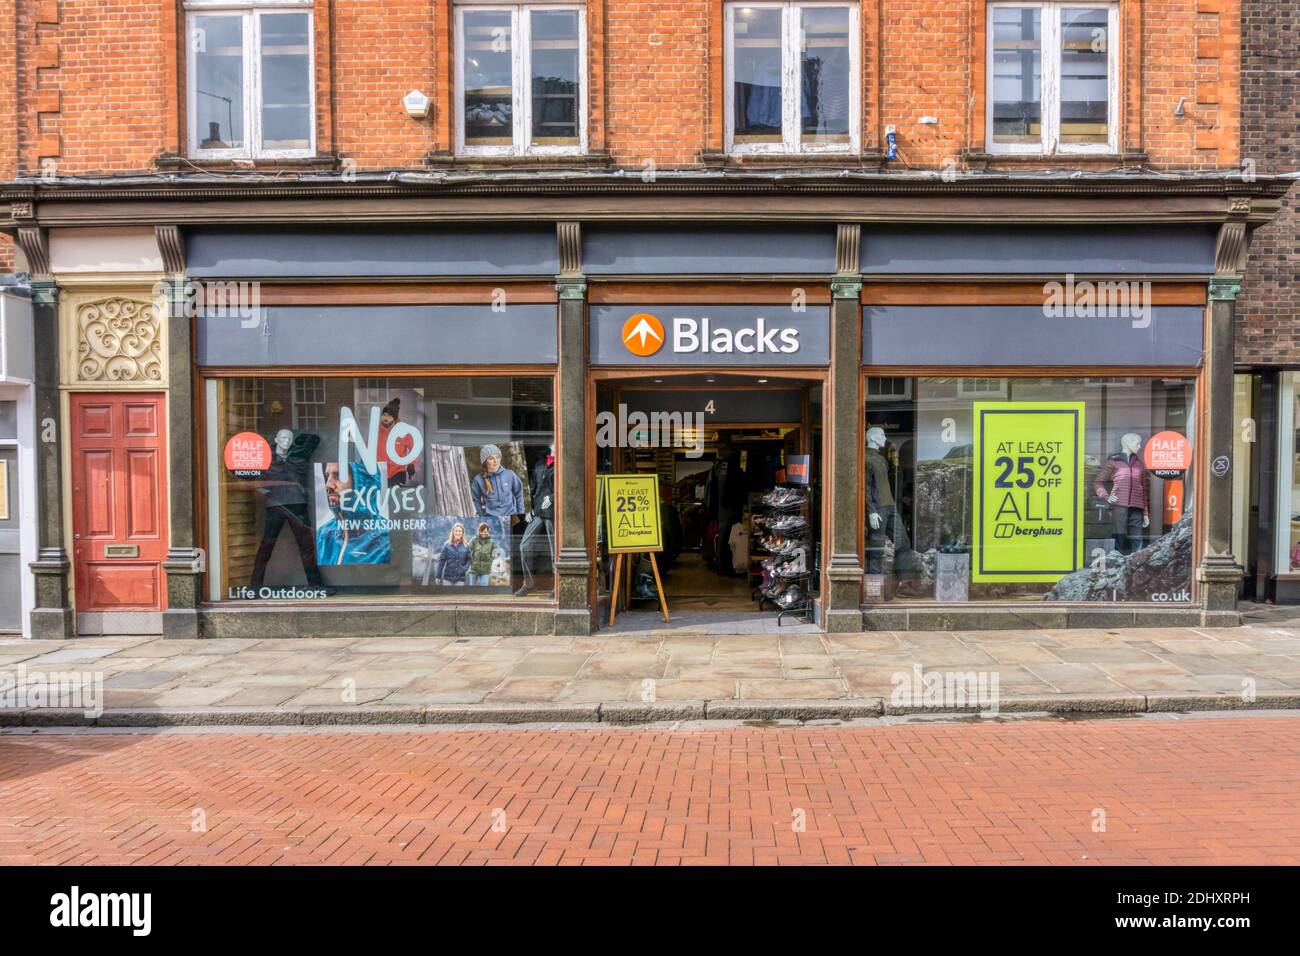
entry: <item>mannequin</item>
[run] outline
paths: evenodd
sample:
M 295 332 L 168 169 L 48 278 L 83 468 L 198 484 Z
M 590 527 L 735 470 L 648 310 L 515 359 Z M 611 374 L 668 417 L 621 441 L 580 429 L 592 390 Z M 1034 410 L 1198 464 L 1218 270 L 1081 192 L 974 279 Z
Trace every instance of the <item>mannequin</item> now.
M 319 435 L 305 433 L 295 434 L 290 429 L 282 428 L 274 436 L 272 461 L 259 484 L 257 491 L 265 506 L 263 535 L 254 560 L 249 586 L 256 592 L 264 585 L 266 569 L 282 529 L 287 525 L 294 537 L 309 586 L 319 588 L 324 586 L 317 563 L 313 535 L 308 516 L 308 476 L 311 457 L 320 441 Z
M 526 525 L 520 544 L 520 554 L 524 585 L 516 592 L 516 596 L 523 596 L 534 590 L 535 580 L 530 563 L 530 552 L 535 547 L 533 539 L 544 531 L 546 536 L 547 554 L 553 565 L 554 551 L 553 519 L 554 515 L 554 480 L 555 446 L 551 443 L 545 456 L 536 462 L 531 478 L 531 500 L 535 510 L 525 515 Z
M 1130 554 L 1142 547 L 1143 531 L 1150 525 L 1149 506 L 1148 474 L 1141 455 L 1142 439 L 1137 433 L 1126 433 L 1121 438 L 1121 451 L 1111 456 L 1099 472 L 1093 485 L 1097 497 L 1106 500 L 1112 508 L 1116 549 L 1122 554 Z
M 733 564 L 727 543 L 732 525 L 739 519 L 747 498 L 747 477 L 741 466 L 740 453 L 734 449 L 729 440 L 723 439 L 718 442 L 715 461 L 709 474 L 706 490 L 705 504 L 710 516 L 716 519 L 716 533 L 710 563 L 716 573 L 722 576 L 734 576 Z
M 867 472 L 868 545 L 867 572 L 873 574 L 883 574 L 884 543 L 887 536 L 894 544 L 894 573 L 900 576 L 910 576 L 913 570 L 913 553 L 905 525 L 896 508 L 894 493 L 889 476 L 889 463 L 884 453 L 886 438 L 885 431 L 877 426 L 867 430 L 867 448 L 865 461 Z

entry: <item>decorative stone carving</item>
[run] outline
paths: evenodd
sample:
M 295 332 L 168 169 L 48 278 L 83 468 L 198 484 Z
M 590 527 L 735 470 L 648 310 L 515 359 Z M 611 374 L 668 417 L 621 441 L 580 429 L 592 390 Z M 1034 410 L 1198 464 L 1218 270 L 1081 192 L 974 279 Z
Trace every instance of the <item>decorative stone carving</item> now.
M 580 276 L 582 271 L 581 238 L 581 224 L 577 222 L 558 222 L 557 227 L 557 238 L 559 254 L 560 275 L 566 277 Z
M 860 277 L 860 259 L 859 254 L 861 238 L 861 225 L 854 223 L 842 223 L 837 225 L 836 266 L 836 274 L 842 276 L 850 275 L 856 277 Z
M 76 378 L 80 382 L 163 384 L 164 368 L 162 350 L 162 326 L 157 303 L 119 296 L 109 296 L 80 303 L 76 309 Z
M 1215 258 L 1215 271 L 1218 276 L 1239 275 L 1245 271 L 1247 251 L 1247 239 L 1245 223 L 1240 221 L 1228 221 L 1220 226 L 1216 241 Z

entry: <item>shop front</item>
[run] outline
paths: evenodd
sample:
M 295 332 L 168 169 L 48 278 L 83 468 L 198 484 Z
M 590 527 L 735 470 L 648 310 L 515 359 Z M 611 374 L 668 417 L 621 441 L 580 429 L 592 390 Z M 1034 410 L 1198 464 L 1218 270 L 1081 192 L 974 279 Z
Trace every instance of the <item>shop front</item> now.
M 1105 230 L 891 230 L 866 239 L 863 256 L 864 534 L 864 612 L 869 626 L 1109 626 L 1153 622 L 1201 623 L 1204 619 L 1196 575 L 1209 496 L 1227 489 L 1205 489 L 1207 281 L 1214 270 L 1215 232 L 1202 227 L 1112 228 Z M 924 285 L 898 275 L 916 270 L 930 274 Z M 1211 454 L 1211 476 L 1227 463 Z
M 1257 367 L 1234 375 L 1234 419 L 1238 424 L 1234 437 L 1233 460 L 1233 553 L 1240 556 L 1244 569 L 1242 598 L 1263 603 L 1300 604 L 1300 443 L 1295 435 L 1300 416 L 1300 372 L 1289 368 Z
M 268 634 L 534 633 L 552 630 L 555 601 L 557 319 L 554 286 L 519 276 L 552 265 L 555 234 L 497 233 L 506 249 L 493 281 L 469 281 L 488 240 L 469 232 L 456 237 L 432 229 L 415 234 L 369 233 L 324 243 L 302 236 L 283 236 L 285 254 L 259 263 L 242 236 L 198 232 L 190 238 L 188 276 L 198 300 L 194 322 L 195 377 L 202 404 L 198 414 L 201 538 L 207 570 L 199 613 L 202 633 L 217 636 Z M 424 269 L 456 270 L 457 281 L 388 282 L 374 274 L 331 283 L 322 275 L 346 262 L 353 271 L 386 263 L 407 279 Z
M 16 238 L 32 280 L 33 422 L 56 424 L 54 442 L 35 441 L 36 530 L 30 580 L 34 637 L 126 630 L 174 637 L 590 634 L 615 612 L 649 610 L 640 569 L 615 593 L 603 535 L 600 475 L 651 474 L 680 542 L 665 582 L 671 608 L 769 619 L 795 609 L 824 631 L 1234 623 L 1242 571 L 1232 518 L 1242 496 L 1290 519 L 1296 481 L 1245 481 L 1240 469 L 1232 358 L 1233 308 L 1249 229 L 1273 215 L 1282 183 L 1129 178 L 1040 181 L 1031 176 L 947 183 L 880 174 L 788 176 L 756 170 L 715 177 L 667 174 L 652 182 L 599 174 L 520 181 L 467 170 L 462 181 L 369 179 L 360 183 L 207 184 L 203 205 L 179 187 L 43 186 Z M 1294 461 L 1295 375 L 1247 393 L 1283 464 Z M 1296 546 L 1288 520 L 1266 544 L 1280 591 Z
M 598 488 L 605 475 L 653 475 L 658 489 L 658 520 L 664 535 L 654 568 L 646 555 L 631 561 L 621 594 L 613 586 L 613 565 L 603 530 L 620 516 L 615 498 L 598 495 L 592 526 L 597 555 L 596 597 L 597 623 L 607 623 L 609 602 L 629 609 L 623 627 L 639 626 L 636 610 L 645 607 L 652 623 L 658 596 L 651 576 L 658 570 L 671 612 L 708 625 L 746 624 L 750 628 L 820 620 L 825 509 L 834 505 L 826 499 L 822 456 L 829 309 L 820 302 L 796 313 L 785 303 L 707 306 L 671 304 L 598 305 L 591 307 L 594 471 L 590 480 Z M 729 357 L 752 340 L 780 342 L 787 350 L 749 364 Z M 696 355 L 706 338 L 716 349 L 706 370 L 692 370 L 672 361 L 674 348 Z M 628 356 L 645 351 L 637 336 L 649 326 L 663 344 L 634 365 Z
M 0 285 L 0 635 L 30 635 L 29 615 L 34 600 L 34 582 L 23 568 L 35 558 L 36 540 L 35 422 L 33 408 L 34 367 L 32 313 L 29 291 L 21 287 Z

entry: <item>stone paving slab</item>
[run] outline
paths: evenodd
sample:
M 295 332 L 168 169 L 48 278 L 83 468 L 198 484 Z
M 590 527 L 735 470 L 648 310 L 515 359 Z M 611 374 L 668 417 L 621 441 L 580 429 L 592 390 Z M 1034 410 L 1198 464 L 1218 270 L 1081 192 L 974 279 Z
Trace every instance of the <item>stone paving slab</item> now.
M 425 721 L 435 714 L 473 713 L 486 722 L 498 714 L 569 712 L 600 721 L 605 706 L 625 721 L 642 712 L 771 715 L 797 710 L 808 715 L 865 711 L 896 713 L 989 710 L 958 693 L 970 680 L 996 686 L 996 709 L 1090 712 L 1300 707 L 1300 607 L 1248 610 L 1242 627 L 889 632 L 855 634 L 789 633 L 686 633 L 680 628 L 580 637 L 394 637 L 168 640 L 141 636 L 51 641 L 0 640 L 0 675 L 25 670 L 28 689 L 46 672 L 69 672 L 103 678 L 105 717 L 75 717 L 75 723 L 100 720 L 167 724 L 187 717 L 202 724 L 246 723 L 250 708 L 288 723 L 316 721 L 369 723 L 398 713 L 401 722 Z M 51 726 L 65 714 L 47 700 L 28 707 L 0 681 L 0 723 Z M 937 692 L 927 697 L 913 686 L 933 680 Z

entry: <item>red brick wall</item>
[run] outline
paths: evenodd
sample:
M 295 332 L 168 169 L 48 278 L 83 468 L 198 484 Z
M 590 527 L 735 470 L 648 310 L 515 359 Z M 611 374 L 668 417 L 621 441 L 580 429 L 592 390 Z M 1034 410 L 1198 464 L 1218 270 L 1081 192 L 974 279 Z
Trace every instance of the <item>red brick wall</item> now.
M 716 124 L 717 143 L 711 144 L 711 121 L 716 113 L 709 94 L 712 65 L 721 68 L 721 4 L 712 0 L 607 0 L 605 29 L 607 139 L 612 157 L 621 165 L 641 169 L 651 160 L 657 167 L 688 166 L 697 163 L 703 150 L 721 148 L 721 119 Z
M 152 169 L 156 157 L 182 148 L 183 19 L 175 0 L 0 0 L 0 24 L 14 23 L 18 53 L 10 54 L 0 31 L 0 177 L 39 173 L 42 157 L 56 160 L 59 173 L 119 173 Z M 429 153 L 446 152 L 451 146 L 450 0 L 317 0 L 318 147 L 356 160 L 359 169 L 420 167 Z M 606 148 L 620 165 L 691 166 L 722 145 L 721 0 L 592 0 L 589 7 L 592 145 Z M 1124 6 L 1124 146 L 1145 151 L 1156 168 L 1196 168 L 1237 165 L 1237 31 L 1240 0 L 1119 0 Z M 933 167 L 982 146 L 984 0 L 883 0 L 863 6 L 863 143 L 878 144 L 884 124 L 898 125 L 902 166 Z M 436 106 L 429 120 L 411 120 L 402 109 L 401 97 L 415 87 L 429 93 Z M 938 125 L 919 125 L 921 115 L 938 116 Z M 1185 117 L 1173 116 L 1178 100 L 1185 99 Z
M 1295 172 L 1300 164 L 1300 131 L 1297 120 L 1297 89 L 1300 84 L 1300 0 L 1244 0 L 1242 20 L 1242 159 L 1253 160 L 1258 173 Z M 1236 355 L 1239 362 L 1260 365 L 1300 364 L 1300 219 L 1296 218 L 1297 186 L 1292 188 L 1277 219 L 1255 232 L 1237 311 Z
M 448 4 L 434 0 L 338 0 L 334 5 L 334 33 L 333 88 L 336 148 L 341 155 L 355 160 L 359 169 L 417 166 L 435 145 L 431 138 L 433 127 L 428 120 L 413 120 L 402 107 L 401 98 L 412 89 L 435 95 L 435 73 L 440 57 L 435 57 L 435 37 L 447 30 Z M 446 57 L 445 43 L 438 52 Z
M 109 5 L 95 0 L 19 0 L 20 14 L 19 45 L 22 131 L 19 166 L 26 175 L 51 167 L 59 174 L 133 171 L 148 168 L 166 143 L 169 127 L 174 130 L 177 115 L 174 49 L 178 35 L 173 4 L 160 0 L 133 0 Z

